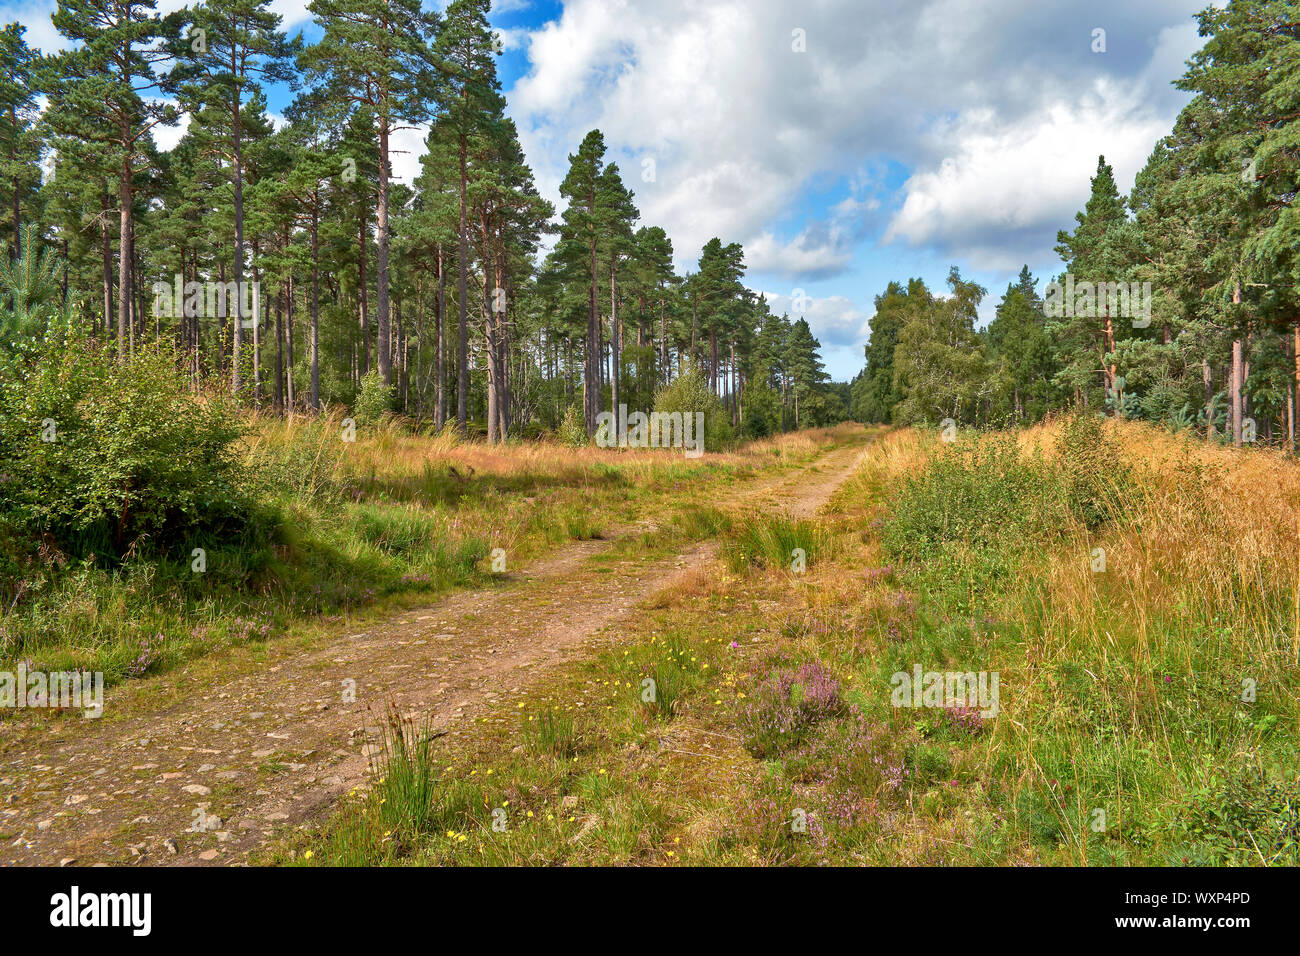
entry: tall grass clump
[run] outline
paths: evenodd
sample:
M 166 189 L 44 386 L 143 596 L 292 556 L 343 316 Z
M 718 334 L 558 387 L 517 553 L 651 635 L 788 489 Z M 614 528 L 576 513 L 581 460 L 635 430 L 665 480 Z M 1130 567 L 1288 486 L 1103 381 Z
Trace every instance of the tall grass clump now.
M 831 541 L 829 536 L 820 523 L 804 519 L 794 519 L 781 515 L 761 517 L 754 516 L 747 520 L 739 531 L 723 543 L 723 557 L 730 569 L 737 573 L 752 569 L 783 569 L 800 573 L 829 553 Z
M 382 731 L 382 746 L 372 761 L 372 772 L 375 782 L 373 794 L 377 815 L 385 830 L 411 840 L 427 831 L 435 813 L 438 781 L 433 753 L 434 733 L 429 725 L 418 726 L 413 718 L 401 715 L 395 706 L 389 703 Z

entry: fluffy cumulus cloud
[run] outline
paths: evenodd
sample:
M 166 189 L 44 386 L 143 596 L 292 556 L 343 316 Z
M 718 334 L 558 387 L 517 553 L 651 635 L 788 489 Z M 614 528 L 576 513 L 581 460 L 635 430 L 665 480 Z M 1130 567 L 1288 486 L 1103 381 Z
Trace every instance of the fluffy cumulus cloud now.
M 823 346 L 854 346 L 862 340 L 868 329 L 869 316 L 859 309 L 853 301 L 845 297 L 836 295 L 821 297 L 810 296 L 802 289 L 797 288 L 786 291 L 762 291 L 772 312 L 779 315 L 786 314 L 793 320 L 805 318 Z
M 1152 59 L 1135 79 L 1119 81 L 1105 73 L 1017 115 L 1000 114 L 988 107 L 967 110 L 936 122 L 929 134 L 935 159 L 918 167 L 902 188 L 903 201 L 887 227 L 883 241 L 902 240 L 914 245 L 930 245 L 947 254 L 962 257 L 977 269 L 1010 270 L 1043 251 L 1056 227 L 1068 225 L 1086 195 L 1087 181 L 1094 174 L 1098 155 L 1104 153 L 1122 189 L 1129 187 L 1159 138 L 1168 132 L 1178 100 L 1152 94 L 1182 71 L 1181 62 L 1196 46 L 1195 26 L 1190 25 L 1160 32 Z
M 1001 122 L 986 110 L 970 111 L 943 125 L 948 156 L 915 172 L 903 186 L 904 201 L 888 225 L 883 241 L 904 240 L 914 245 L 928 244 L 965 259 L 976 269 L 1006 270 L 1017 268 L 1029 256 L 1039 252 L 1056 227 L 1068 225 L 1103 149 L 1120 183 L 1131 183 L 1159 137 L 1169 130 L 1165 119 L 1133 109 L 1132 94 L 1101 81 L 1096 91 L 1071 104 L 1058 103 L 1011 122 Z
M 1087 5 L 1021 0 L 831 0 L 795 5 L 783 0 L 567 0 L 558 16 L 520 39 L 529 66 L 509 92 L 510 108 L 543 193 L 556 202 L 568 158 L 589 129 L 601 128 L 646 221 L 664 226 L 673 240 L 679 268 L 693 268 L 700 247 L 712 236 L 744 244 L 749 272 L 760 284 L 792 289 L 804 283 L 823 293 L 806 317 L 830 350 L 855 350 L 857 366 L 867 318 L 856 304 L 872 294 L 856 274 L 882 259 L 905 278 L 936 262 L 956 262 L 965 270 L 1014 271 L 1022 262 L 1051 262 L 1055 234 L 1084 202 L 1098 154 L 1105 153 L 1125 189 L 1186 98 L 1170 85 L 1200 42 L 1192 18 L 1206 0 L 1099 0 Z M 1105 30 L 1105 52 L 1094 51 L 1096 30 Z
M 790 234 L 777 226 L 792 217 L 818 180 L 848 175 L 869 157 L 887 157 L 910 170 L 886 236 L 992 264 L 1071 213 L 1099 152 L 1114 156 L 1122 176 L 1131 176 L 1181 103 L 1168 84 L 1197 42 L 1190 17 L 1202 0 L 1154 0 L 1140 5 L 1110 0 L 1076 8 L 1030 0 L 924 0 L 918 3 L 830 2 L 798 6 L 777 0 L 733 0 L 701 5 L 690 0 L 569 0 L 558 18 L 533 31 L 528 41 L 529 72 L 511 90 L 511 107 L 543 188 L 554 197 L 568 157 L 587 129 L 599 127 L 637 194 L 645 219 L 665 225 L 685 261 L 713 234 L 746 243 L 752 266 L 805 278 L 826 277 L 849 267 L 860 232 L 832 213 Z M 1093 30 L 1106 29 L 1106 52 L 1093 53 Z M 654 178 L 644 176 L 644 160 L 654 160 Z

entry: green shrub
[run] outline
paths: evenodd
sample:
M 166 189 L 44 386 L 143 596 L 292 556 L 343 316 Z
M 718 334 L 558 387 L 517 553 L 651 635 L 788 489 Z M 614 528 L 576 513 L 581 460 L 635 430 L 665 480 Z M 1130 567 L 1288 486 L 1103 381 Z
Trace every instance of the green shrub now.
M 586 444 L 588 438 L 582 412 L 577 404 L 567 406 L 564 416 L 557 430 L 557 437 L 560 442 L 570 447 L 581 447 Z
M 1175 857 L 1169 863 L 1180 864 L 1179 854 L 1193 865 L 1227 866 L 1261 864 L 1294 866 L 1300 864 L 1300 782 L 1291 774 L 1242 767 L 1230 770 L 1222 776 L 1216 774 L 1211 783 L 1188 793 L 1175 822 L 1169 827 L 1181 841 L 1175 844 Z
M 889 517 L 885 518 L 882 540 L 889 555 L 908 561 L 923 562 L 962 555 L 975 558 L 985 574 L 994 576 L 1009 570 L 1004 558 L 1022 547 L 1038 545 L 1042 539 L 1060 535 L 1068 519 L 1054 474 L 1039 457 L 1021 454 L 1013 438 L 998 437 L 947 445 L 917 473 L 904 480 Z
M 391 412 L 394 404 L 395 388 L 391 385 L 385 384 L 377 369 L 373 369 L 362 376 L 354 407 L 354 417 L 358 424 L 372 425 L 378 423 L 386 413 Z
M 709 386 L 707 376 L 698 367 L 691 365 L 669 384 L 658 390 L 655 395 L 654 412 L 661 413 L 704 414 L 704 438 L 703 447 L 705 451 L 721 451 L 729 448 L 734 444 L 735 438 L 728 413 L 717 396 Z
M 242 430 L 237 417 L 222 399 L 197 399 L 170 349 L 140 345 L 129 362 L 118 364 L 109 350 L 73 331 L 52 331 L 43 341 L 0 360 L 0 519 L 27 534 L 52 536 L 64 549 L 77 553 L 96 551 L 121 554 L 144 535 L 153 540 L 183 538 L 200 529 L 214 541 L 243 533 L 254 510 L 242 484 L 244 477 L 232 447 Z

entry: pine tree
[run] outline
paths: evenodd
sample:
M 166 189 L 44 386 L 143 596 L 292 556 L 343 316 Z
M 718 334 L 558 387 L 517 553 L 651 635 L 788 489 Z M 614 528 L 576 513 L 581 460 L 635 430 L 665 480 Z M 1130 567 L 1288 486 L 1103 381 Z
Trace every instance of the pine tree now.
M 17 256 L 20 252 L 24 205 L 28 207 L 30 218 L 35 219 L 35 206 L 40 183 L 39 162 L 40 143 L 35 128 L 38 113 L 35 80 L 38 56 L 26 43 L 23 37 L 25 26 L 11 22 L 0 31 L 0 197 L 7 191 L 9 196 L 0 202 L 0 231 L 12 235 L 11 255 Z M 12 216 L 5 230 L 4 219 Z
M 459 182 L 459 216 L 457 238 L 458 302 L 459 316 L 457 358 L 457 424 L 462 434 L 466 434 L 468 409 L 468 279 L 469 265 L 468 186 L 470 157 L 474 140 L 485 133 L 486 118 L 503 116 L 504 109 L 495 67 L 496 43 L 487 19 L 491 0 L 454 0 L 448 6 L 433 49 L 433 56 L 438 66 L 443 107 L 436 124 L 446 127 L 455 145 Z
M 884 293 L 875 297 L 875 313 L 869 323 L 869 338 L 865 348 L 866 367 L 863 376 L 854 385 L 854 414 L 860 421 L 875 422 L 888 422 L 900 397 L 894 386 L 894 355 L 899 335 L 905 320 L 910 296 L 915 295 L 928 300 L 929 292 L 920 280 L 912 280 L 906 290 L 898 282 L 891 282 Z
M 586 135 L 577 153 L 569 156 L 570 168 L 560 187 L 560 194 L 570 202 L 562 216 L 563 223 L 561 239 L 570 243 L 565 251 L 571 263 L 576 264 L 579 246 L 585 251 L 586 260 L 582 267 L 584 280 L 589 291 L 584 370 L 584 416 L 588 437 L 594 436 L 600 404 L 599 384 L 600 330 L 598 299 L 599 265 L 598 252 L 603 210 L 601 204 L 600 177 L 603 170 L 605 147 L 600 130 L 593 130 Z
M 1112 297 L 1096 294 L 1097 285 L 1126 281 L 1132 259 L 1131 250 L 1134 239 L 1123 198 L 1118 193 L 1112 169 L 1100 156 L 1089 199 L 1083 211 L 1077 213 L 1074 233 L 1059 232 L 1056 250 L 1066 265 L 1066 274 L 1074 283 L 1065 282 L 1065 296 L 1074 294 L 1075 284 L 1082 286 L 1073 303 L 1058 299 L 1063 314 L 1050 316 L 1048 328 L 1058 346 L 1061 369 L 1057 376 L 1064 386 L 1073 390 L 1077 399 L 1086 402 L 1100 383 L 1106 398 L 1117 397 L 1115 357 L 1119 316 L 1112 314 Z
M 155 12 L 156 0 L 61 0 L 51 20 L 62 35 L 80 45 L 53 58 L 41 75 L 41 85 L 51 99 L 46 118 L 55 133 L 110 149 L 117 165 L 119 213 L 117 328 L 119 361 L 126 361 L 128 345 L 128 318 L 131 314 L 131 246 L 136 177 L 149 161 L 145 145 L 153 127 L 176 123 L 176 108 L 157 99 L 143 99 L 141 92 L 160 86 L 157 73 L 173 56 L 180 21 L 175 14 L 163 20 Z
M 427 42 L 437 28 L 437 15 L 423 11 L 418 0 L 312 0 L 308 8 L 325 32 L 321 41 L 304 51 L 298 62 L 315 75 L 327 75 L 330 83 L 373 113 L 378 135 L 376 270 L 376 310 L 378 369 L 385 386 L 391 382 L 391 320 L 389 294 L 390 204 L 390 139 L 393 131 L 428 118 L 432 111 L 433 75 Z
M 264 121 L 250 126 L 246 114 L 246 97 L 255 99 L 254 117 L 261 113 L 261 90 L 264 82 L 289 82 L 293 77 L 289 67 L 300 43 L 290 43 L 279 29 L 281 18 L 269 9 L 270 0 L 208 0 L 195 8 L 185 38 L 189 45 L 178 60 L 173 81 L 178 84 L 187 110 L 203 113 L 202 127 L 220 141 L 221 152 L 230 163 L 234 229 L 232 274 L 237 292 L 233 330 L 232 392 L 239 394 L 243 330 L 245 326 L 243 285 L 245 262 L 244 230 L 245 140 L 250 135 L 267 135 L 271 129 Z

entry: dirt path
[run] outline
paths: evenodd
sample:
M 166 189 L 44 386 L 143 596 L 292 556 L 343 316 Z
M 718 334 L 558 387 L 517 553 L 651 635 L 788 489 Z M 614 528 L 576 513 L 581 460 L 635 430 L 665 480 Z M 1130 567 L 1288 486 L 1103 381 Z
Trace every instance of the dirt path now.
M 712 558 L 715 545 L 707 541 L 669 558 L 605 559 L 597 569 L 590 559 L 611 547 L 613 540 L 577 542 L 486 589 L 455 593 L 426 608 L 401 612 L 360 632 L 345 630 L 325 646 L 305 651 L 290 638 L 274 643 L 265 665 L 233 677 L 220 659 L 201 661 L 133 687 L 125 719 L 55 718 L 11 734 L 0 758 L 1 861 L 8 864 L 235 864 L 284 827 L 301 824 L 365 781 L 369 756 L 377 745 L 376 722 L 387 702 L 456 736 L 465 721 L 533 685 L 545 671 L 610 637 L 638 604 Z M 728 497 L 723 503 L 804 517 L 813 514 L 855 467 L 862 445 L 833 448 L 806 467 Z M 344 688 L 355 681 L 355 702 L 344 702 Z M 158 687 L 158 701 L 150 701 L 149 684 Z

